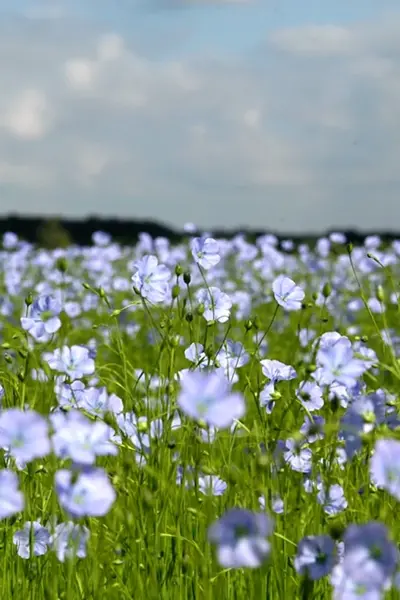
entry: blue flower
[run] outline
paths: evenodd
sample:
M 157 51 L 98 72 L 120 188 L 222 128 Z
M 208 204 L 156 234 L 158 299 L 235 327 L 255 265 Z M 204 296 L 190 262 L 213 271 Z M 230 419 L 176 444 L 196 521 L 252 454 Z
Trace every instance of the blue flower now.
M 374 429 L 376 425 L 383 424 L 386 420 L 386 395 L 378 391 L 377 392 L 365 395 L 361 395 L 353 400 L 348 410 L 350 412 L 359 414 L 362 417 L 364 424 L 362 429 L 364 433 L 369 433 Z
M 357 383 L 358 378 L 362 376 L 367 369 L 364 361 L 354 358 L 351 342 L 346 338 L 341 338 L 331 345 L 320 347 L 317 353 L 316 360 L 317 364 L 321 371 L 321 377 L 320 382 L 326 385 L 331 385 L 333 381 L 351 388 Z
M 169 290 L 169 281 L 171 277 L 171 271 L 164 265 L 159 265 L 157 256 L 152 255 L 145 255 L 142 259 L 135 263 L 136 271 L 132 277 L 132 281 L 134 286 L 139 292 L 142 298 L 146 299 L 153 303 L 160 303 L 164 301 Z
M 317 484 L 319 491 L 317 495 L 318 502 L 323 506 L 325 513 L 331 516 L 338 514 L 347 508 L 348 503 L 344 495 L 344 491 L 342 487 L 338 484 L 333 484 L 328 488 L 328 492 L 326 493 L 324 486 L 321 481 L 321 483 Z
M 191 249 L 192 255 L 196 263 L 200 265 L 203 269 L 208 270 L 217 265 L 221 258 L 219 252 L 219 245 L 217 241 L 212 238 L 200 238 L 196 237 L 191 240 Z
M 400 441 L 389 439 L 381 439 L 376 442 L 374 452 L 370 462 L 370 474 L 372 482 L 378 487 L 385 490 L 400 502 Z
M 245 509 L 233 508 L 228 511 L 217 521 L 210 526 L 208 536 L 210 542 L 217 545 L 217 554 L 219 563 L 226 568 L 235 568 L 246 567 L 255 568 L 260 566 L 268 557 L 270 550 L 270 543 L 266 538 L 273 532 L 273 522 L 266 513 L 255 513 Z
M 247 364 L 249 360 L 249 356 L 241 342 L 236 342 L 230 339 L 227 339 L 217 356 L 218 363 L 224 368 L 227 378 L 231 381 L 237 370 Z
M 382 593 L 395 573 L 399 558 L 398 551 L 394 543 L 389 540 L 387 528 L 379 522 L 371 522 L 364 525 L 350 525 L 343 536 L 344 552 L 341 564 L 334 569 L 332 583 L 337 590 L 347 587 L 355 589 L 378 590 Z M 336 598 L 342 598 L 338 594 Z
M 345 450 L 347 458 L 350 459 L 361 449 L 362 445 L 361 435 L 364 427 L 364 421 L 362 417 L 358 412 L 351 410 L 351 404 L 341 420 L 341 428 L 339 433 L 340 437 L 345 443 Z
M 110 441 L 114 433 L 113 429 L 102 421 L 93 421 L 87 418 L 79 412 L 75 410 L 71 410 L 65 415 L 63 420 L 59 419 L 55 422 L 56 430 L 52 437 L 52 441 L 55 454 L 61 458 L 70 458 L 76 463 L 82 465 L 90 465 L 94 463 L 97 456 L 116 455 L 118 452 L 117 446 Z
M 209 475 L 199 476 L 199 488 L 202 494 L 207 495 L 220 496 L 224 494 L 227 488 L 227 483 L 221 479 L 217 476 Z
M 82 381 L 78 379 L 68 383 L 64 374 L 55 378 L 55 382 L 54 389 L 60 407 L 68 407 L 77 406 L 77 399 L 78 393 L 86 389 L 85 385 Z
M 322 395 L 322 391 L 320 387 L 315 383 L 310 381 L 302 381 L 296 391 L 296 395 L 299 400 L 304 407 L 310 412 L 317 410 L 323 407 L 324 401 Z
M 260 406 L 265 407 L 267 414 L 271 414 L 274 408 L 275 404 L 276 393 L 275 389 L 275 385 L 272 381 L 265 386 L 261 389 L 259 397 Z
M 95 416 L 102 418 L 109 412 L 116 415 L 122 412 L 123 408 L 122 400 L 114 394 L 109 395 L 105 387 L 89 387 L 79 390 L 79 389 L 74 393 L 77 401 L 77 407 Z
M 56 489 L 61 506 L 65 510 L 73 517 L 79 518 L 85 516 L 103 516 L 108 513 L 116 498 L 116 494 L 105 471 L 100 468 L 88 469 L 77 474 L 67 470 L 63 469 L 56 472 L 55 479 Z
M 16 532 L 13 537 L 13 542 L 17 547 L 17 552 L 20 557 L 24 559 L 27 559 L 31 557 L 31 549 L 34 556 L 40 556 L 46 554 L 50 540 L 50 535 L 48 530 L 37 521 L 25 523 L 23 529 Z
M 86 557 L 86 545 L 90 535 L 90 533 L 87 527 L 75 524 L 70 521 L 69 522 L 58 524 L 55 528 L 54 533 L 51 535 L 50 542 L 56 553 L 57 557 L 60 562 L 65 562 L 65 559 L 76 558 L 74 557 L 82 558 Z
M 101 231 L 95 231 L 92 235 L 92 240 L 95 245 L 100 246 L 102 247 L 107 246 L 111 243 L 111 236 L 107 232 Z
M 307 415 L 305 415 L 304 423 L 302 425 L 300 429 L 300 433 L 304 436 L 306 443 L 309 444 L 313 443 L 324 438 L 324 431 L 325 419 L 319 415 L 315 415 L 311 418 Z
M 285 462 L 289 464 L 292 470 L 304 473 L 309 473 L 312 468 L 312 451 L 295 440 L 289 437 L 285 442 L 282 449 Z
M 204 348 L 202 344 L 193 342 L 184 352 L 185 358 L 191 362 L 197 365 L 198 368 L 203 368 L 207 366 L 208 359 L 204 352 Z
M 282 498 L 277 494 L 273 494 L 271 500 L 271 507 L 273 512 L 277 514 L 283 514 L 284 512 L 284 502 Z M 258 499 L 261 510 L 265 510 L 266 508 L 266 503 L 265 496 L 261 495 Z
M 288 311 L 296 311 L 301 309 L 302 304 L 305 294 L 301 288 L 295 284 L 295 282 L 285 275 L 280 275 L 273 281 L 272 287 L 275 299 L 278 304 Z
M 5 232 L 3 235 L 3 247 L 8 250 L 15 249 L 18 245 L 19 242 L 18 237 L 14 232 Z
M 57 349 L 52 353 L 44 353 L 44 358 L 47 362 L 52 370 L 58 371 L 67 374 L 71 380 L 80 379 L 85 376 L 92 375 L 95 371 L 95 362 L 90 356 L 90 352 L 88 348 L 78 345 L 74 345 L 71 347 L 64 345 L 61 349 Z
M 228 321 L 230 317 L 232 302 L 229 296 L 216 287 L 210 287 L 198 290 L 196 294 L 196 298 L 199 304 L 201 304 L 204 308 L 204 312 L 203 314 L 204 318 L 207 322 L 211 322 L 215 321 L 220 323 L 224 323 Z
M 294 368 L 290 365 L 288 365 L 277 360 L 265 359 L 260 361 L 260 362 L 264 376 L 269 379 L 272 383 L 276 383 L 280 381 L 288 381 L 296 378 L 297 374 Z
M 376 586 L 368 584 L 354 582 L 351 578 L 347 577 L 341 564 L 334 566 L 331 577 L 331 583 L 334 587 L 333 591 L 332 600 L 383 600 L 383 596 L 384 592 L 382 586 Z
M 30 334 L 35 340 L 44 342 L 49 340 L 51 336 L 61 328 L 62 323 L 58 316 L 62 308 L 60 300 L 57 298 L 50 295 L 46 296 L 41 296 L 29 307 L 28 316 L 21 318 L 21 327 Z
M 4 469 L 0 471 L 0 519 L 7 518 L 23 510 L 25 505 L 23 493 L 18 489 L 19 483 L 17 476 L 12 470 Z
M 318 536 L 306 536 L 299 542 L 296 555 L 294 559 L 294 565 L 296 572 L 307 577 L 312 580 L 317 580 L 329 574 L 335 565 L 336 559 L 335 543 L 329 535 L 320 535 Z
M 232 392 L 231 387 L 226 378 L 218 373 L 199 371 L 195 371 L 186 373 L 181 382 L 181 390 L 177 402 L 182 411 L 190 417 L 199 421 L 203 421 L 208 425 L 223 428 L 230 427 L 235 419 L 239 419 L 245 414 L 245 404 L 243 396 L 239 393 Z
M 48 424 L 44 417 L 34 411 L 30 410 L 23 411 L 16 408 L 12 408 L 3 411 L 0 415 L 0 447 L 6 450 L 9 456 L 19 461 L 29 462 L 37 458 L 46 456 L 51 450 L 48 434 Z
M 147 461 L 147 457 L 150 453 L 151 449 L 151 437 L 159 437 L 159 433 L 162 433 L 162 424 L 159 420 L 151 422 L 149 427 L 148 418 L 143 416 L 138 417 L 132 412 L 122 413 L 117 415 L 116 420 L 120 431 L 130 440 L 134 447 L 135 451 L 135 459 L 139 466 L 144 466 Z

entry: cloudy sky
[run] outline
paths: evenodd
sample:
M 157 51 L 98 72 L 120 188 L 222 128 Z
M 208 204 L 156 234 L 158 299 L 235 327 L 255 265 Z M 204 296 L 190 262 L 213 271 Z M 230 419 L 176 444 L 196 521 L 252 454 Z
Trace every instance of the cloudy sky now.
M 398 0 L 183 0 L 3 0 L 0 9 L 0 213 L 47 214 L 78 217 L 96 215 L 154 219 L 180 228 L 188 220 L 206 228 L 247 226 L 287 232 L 320 231 L 329 228 L 400 229 L 400 6 Z

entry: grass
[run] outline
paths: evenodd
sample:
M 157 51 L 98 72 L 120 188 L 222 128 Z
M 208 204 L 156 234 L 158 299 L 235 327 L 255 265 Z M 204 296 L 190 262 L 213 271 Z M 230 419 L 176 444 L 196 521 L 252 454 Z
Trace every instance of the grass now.
M 306 535 L 327 533 L 339 540 L 348 524 L 378 520 L 388 525 L 394 540 L 400 541 L 400 513 L 396 499 L 370 485 L 368 462 L 377 437 L 399 437 L 397 433 L 377 426 L 364 438 L 361 452 L 342 469 L 333 458 L 338 445 L 340 419 L 346 411 L 324 394 L 324 407 L 317 413 L 325 417 L 325 438 L 313 443 L 313 475 L 320 474 L 325 482 L 341 484 L 348 506 L 337 515 L 328 516 L 314 494 L 304 491 L 304 476 L 284 464 L 274 476 L 271 471 L 277 442 L 298 435 L 306 413 L 295 393 L 300 380 L 310 380 L 313 370 L 312 341 L 327 331 L 336 331 L 375 350 L 376 366 L 363 377 L 370 391 L 382 388 L 393 396 L 397 408 L 400 367 L 395 350 L 383 342 L 383 331 L 390 329 L 399 334 L 398 305 L 390 301 L 390 294 L 398 291 L 399 262 L 385 268 L 361 251 L 364 261 L 351 259 L 351 253 L 333 251 L 318 270 L 310 261 L 283 254 L 283 263 L 268 274 L 270 261 L 264 259 L 261 266 L 232 252 L 214 274 L 198 270 L 184 245 L 180 261 L 184 267 L 173 276 L 174 291 L 170 303 L 160 306 L 144 301 L 129 287 L 125 292 L 114 289 L 117 276 L 130 281 L 133 260 L 139 249 L 123 248 L 120 257 L 112 261 L 106 250 L 45 252 L 49 261 L 38 262 L 38 250 L 2 252 L 3 281 L 0 293 L 2 355 L 0 361 L 0 383 L 4 390 L 2 409 L 28 406 L 46 416 L 56 406 L 55 375 L 43 358 L 43 352 L 96 340 L 96 386 L 103 386 L 123 400 L 124 410 L 146 418 L 141 433 L 149 432 L 148 424 L 155 419 L 163 420 L 162 436 L 152 438 L 145 465 L 129 439 L 124 438 L 117 456 L 97 458 L 97 464 L 106 469 L 118 497 L 106 517 L 80 519 L 90 531 L 86 558 L 60 562 L 53 551 L 24 560 L 18 556 L 12 535 L 28 521 L 69 520 L 60 506 L 54 487 L 55 470 L 71 464 L 52 455 L 32 462 L 19 471 L 14 465 L 26 500 L 23 512 L 1 522 L 0 598 L 87 600 L 108 599 L 168 600 L 321 599 L 333 597 L 328 577 L 313 583 L 297 575 L 293 565 L 298 542 Z M 175 374 L 191 366 L 183 352 L 192 342 L 203 344 L 211 366 L 226 338 L 242 342 L 251 359 L 237 371 L 239 380 L 233 387 L 245 396 L 246 412 L 233 435 L 229 430 L 219 431 L 214 441 L 207 443 L 201 438 L 199 424 L 182 415 L 182 427 L 173 429 L 171 414 L 176 407 L 180 386 Z M 221 567 L 207 538 L 208 527 L 229 508 L 240 507 L 260 511 L 259 496 L 266 498 L 266 509 L 275 521 L 270 558 L 258 569 L 225 569 Z M 65 302 L 77 302 L 83 311 L 76 318 L 61 312 L 62 328 L 46 343 L 35 342 L 22 330 L 19 318 L 27 308 L 24 302 L 30 292 L 33 299 L 46 290 L 59 289 Z M 232 295 L 235 290 L 249 292 L 252 306 L 248 315 L 234 308 L 227 324 L 207 323 L 196 304 L 195 291 L 206 282 Z M 260 359 L 273 358 L 295 367 L 298 379 L 276 385 L 281 395 L 271 415 L 260 405 L 260 393 L 266 382 L 260 367 Z M 271 282 L 280 272 L 286 272 L 307 292 L 302 310 L 290 314 L 277 305 L 271 293 Z M 223 496 L 203 495 L 198 484 L 198 474 L 217 475 L 228 484 Z M 376 296 L 377 284 L 384 314 L 373 313 L 367 305 L 352 313 L 347 302 L 357 297 L 366 300 Z M 194 468 L 193 485 L 177 484 L 177 466 Z M 282 514 L 273 514 L 271 501 L 278 493 L 286 507 Z M 316 302 L 316 294 L 330 281 L 332 294 Z M 307 347 L 300 344 L 299 331 L 315 332 Z M 46 382 L 33 378 L 33 369 L 45 371 Z M 182 272 L 191 269 L 191 282 L 184 284 Z M 115 419 L 108 414 L 106 421 L 116 428 Z M 96 268 L 95 259 L 102 260 L 103 268 Z M 399 597 L 393 590 L 387 598 Z

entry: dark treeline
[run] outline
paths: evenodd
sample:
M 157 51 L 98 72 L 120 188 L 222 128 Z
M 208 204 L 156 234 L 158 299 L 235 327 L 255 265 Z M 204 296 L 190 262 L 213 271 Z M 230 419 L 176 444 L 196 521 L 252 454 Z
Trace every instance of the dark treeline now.
M 153 221 L 143 221 L 125 220 L 91 217 L 84 220 L 75 220 L 40 217 L 27 217 L 11 215 L 0 219 L 0 237 L 6 232 L 12 232 L 16 234 L 23 240 L 48 248 L 65 247 L 71 244 L 88 245 L 92 244 L 92 234 L 97 231 L 103 231 L 111 235 L 113 240 L 122 244 L 131 245 L 137 242 L 140 233 L 145 232 L 154 237 L 164 237 L 173 242 L 180 241 L 189 234 L 168 227 Z M 354 230 L 341 231 L 346 235 L 347 241 L 357 245 L 362 243 L 367 235 L 379 235 L 385 243 L 400 238 L 400 233 L 390 232 L 362 232 Z M 217 237 L 231 238 L 240 233 L 245 235 L 250 241 L 264 234 L 276 232 L 265 230 L 254 230 L 242 228 L 234 230 L 213 229 L 208 231 Z M 296 244 L 303 243 L 314 244 L 317 239 L 328 232 L 296 234 L 288 233 L 276 234 L 279 240 L 292 239 Z M 329 231 L 339 231 L 333 228 Z

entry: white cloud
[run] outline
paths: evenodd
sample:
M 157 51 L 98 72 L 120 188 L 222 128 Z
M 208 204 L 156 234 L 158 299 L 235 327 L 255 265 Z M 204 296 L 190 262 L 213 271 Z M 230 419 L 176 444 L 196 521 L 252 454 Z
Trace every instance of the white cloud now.
M 310 25 L 301 28 L 295 27 L 280 30 L 271 35 L 269 41 L 280 49 L 298 55 L 306 55 L 319 57 L 336 56 L 344 56 L 354 54 L 359 48 L 359 41 L 350 28 L 336 26 L 334 25 Z
M 224 5 L 228 6 L 231 5 L 235 5 L 256 4 L 261 0 L 154 0 L 156 6 L 160 8 L 188 8 L 192 6 Z
M 249 109 L 245 111 L 244 116 L 243 114 L 244 122 L 251 128 L 255 128 L 259 125 L 261 116 L 259 110 L 252 108 L 254 109 Z
M 38 165 L 32 164 L 17 164 L 4 161 L 0 161 L 0 183 L 5 184 L 17 185 L 24 188 L 29 192 L 30 189 L 38 190 L 42 190 L 54 183 L 51 173 L 46 169 Z
M 65 64 L 65 74 L 68 84 L 73 88 L 79 90 L 91 89 L 95 81 L 96 76 L 97 66 L 95 62 L 84 58 L 68 59 Z
M 97 56 L 100 61 L 109 61 L 116 60 L 121 57 L 124 51 L 124 42 L 121 36 L 115 33 L 109 33 L 101 36 L 98 42 L 97 49 Z
M 23 12 L 24 16 L 30 19 L 43 21 L 44 20 L 49 20 L 60 19 L 64 18 L 67 14 L 66 7 L 62 4 L 57 2 L 57 0 L 46 0 L 44 1 L 38 2 L 34 5 L 29 7 Z
M 17 190 L 20 210 L 81 215 L 95 213 L 162 220 L 181 226 L 190 219 L 205 227 L 244 225 L 292 230 L 354 225 L 384 227 L 395 223 L 400 181 L 398 166 L 400 137 L 400 20 L 344 28 L 315 26 L 275 32 L 261 49 L 242 59 L 155 60 L 134 50 L 131 41 L 116 33 L 99 32 L 69 20 L 69 27 L 62 20 L 45 29 L 33 21 L 0 30 L 0 141 L 0 181 L 13 188 L 12 199 L 2 194 L 2 210 L 14 210 Z
M 36 139 L 43 137 L 50 126 L 51 121 L 50 108 L 46 96 L 41 90 L 33 89 L 25 89 L 14 97 L 10 99 L 9 106 L 5 114 L 3 121 L 3 126 L 16 136 L 28 140 Z

